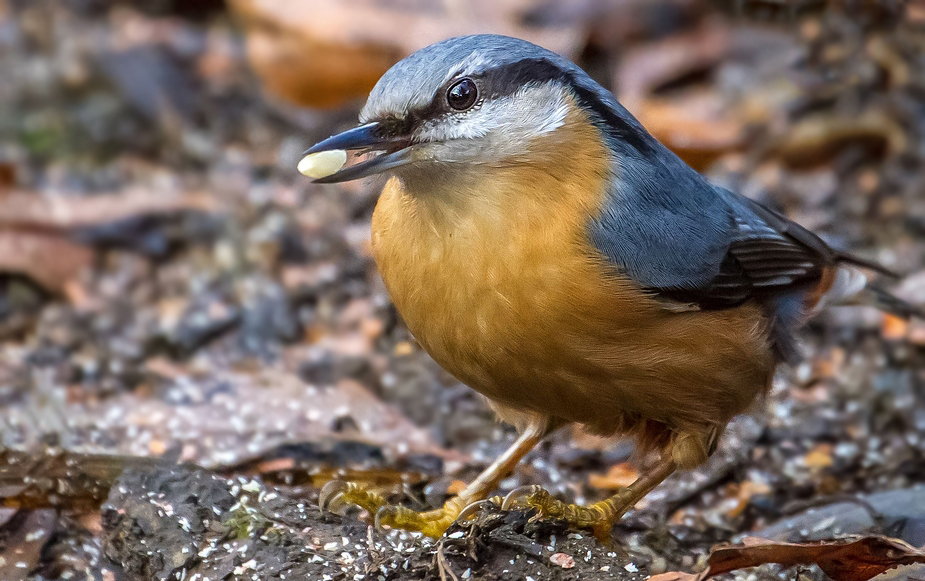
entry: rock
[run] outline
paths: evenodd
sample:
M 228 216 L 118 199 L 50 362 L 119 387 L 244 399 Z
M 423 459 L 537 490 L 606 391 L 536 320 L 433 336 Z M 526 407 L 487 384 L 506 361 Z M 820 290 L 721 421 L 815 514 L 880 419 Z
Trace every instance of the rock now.
M 812 508 L 793 516 L 784 519 L 750 535 L 772 540 L 792 542 L 829 539 L 839 536 L 870 533 L 877 533 L 901 539 L 916 547 L 925 545 L 925 486 L 920 485 L 908 489 L 896 490 L 860 496 L 858 502 L 837 502 L 817 508 Z

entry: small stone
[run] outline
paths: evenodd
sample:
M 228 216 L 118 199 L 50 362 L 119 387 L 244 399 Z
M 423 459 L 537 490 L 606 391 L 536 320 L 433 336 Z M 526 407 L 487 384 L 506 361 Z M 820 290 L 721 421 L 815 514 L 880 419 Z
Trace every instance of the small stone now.
M 575 566 L 575 562 L 573 557 L 565 553 L 558 552 L 550 556 L 550 562 L 564 569 L 570 569 Z

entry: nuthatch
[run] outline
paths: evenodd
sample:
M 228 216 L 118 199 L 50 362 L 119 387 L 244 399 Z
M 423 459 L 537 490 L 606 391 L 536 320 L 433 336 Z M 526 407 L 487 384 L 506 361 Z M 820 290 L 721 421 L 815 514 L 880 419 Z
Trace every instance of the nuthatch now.
M 486 498 L 519 460 L 551 431 L 574 422 L 597 434 L 634 437 L 640 453 L 659 453 L 657 465 L 615 496 L 587 507 L 563 504 L 536 486 L 514 491 L 503 504 L 524 504 L 606 536 L 615 520 L 677 468 L 689 469 L 706 461 L 731 417 L 746 411 L 768 388 L 778 361 L 794 357 L 796 328 L 824 305 L 867 297 L 878 307 L 909 317 L 915 309 L 869 284 L 859 268 L 882 270 L 878 266 L 830 248 L 814 234 L 750 199 L 713 185 L 655 140 L 617 100 L 570 61 L 526 41 L 491 34 L 453 38 L 420 50 L 392 67 L 377 83 L 360 115 L 361 125 L 314 145 L 301 165 L 327 184 L 384 173 L 390 175 L 371 219 L 374 258 L 395 305 L 421 346 L 446 370 L 487 397 L 494 411 L 521 432 L 515 443 L 460 494 L 438 509 L 422 513 L 388 505 L 381 495 L 353 484 L 331 483 L 323 490 L 322 505 L 335 499 L 368 509 L 380 523 L 438 536 L 469 506 Z M 315 167 L 313 154 L 343 150 L 377 152 L 371 159 L 340 169 L 345 158 L 339 152 Z

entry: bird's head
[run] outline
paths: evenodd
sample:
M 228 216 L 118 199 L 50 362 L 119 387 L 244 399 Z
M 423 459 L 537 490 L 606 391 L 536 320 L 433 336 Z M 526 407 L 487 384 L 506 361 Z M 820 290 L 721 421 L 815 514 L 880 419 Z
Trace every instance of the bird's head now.
M 454 38 L 426 47 L 392 66 L 375 85 L 360 115 L 360 126 L 324 140 L 308 150 L 308 154 L 337 150 L 355 150 L 377 154 L 372 158 L 316 180 L 323 183 L 340 182 L 387 172 L 410 178 L 416 175 L 452 174 L 468 168 L 529 163 L 555 143 L 555 134 L 575 118 L 585 119 L 601 127 L 600 140 L 616 138 L 626 144 L 640 147 L 648 135 L 614 98 L 575 65 L 552 52 L 523 40 L 495 35 L 476 35 Z

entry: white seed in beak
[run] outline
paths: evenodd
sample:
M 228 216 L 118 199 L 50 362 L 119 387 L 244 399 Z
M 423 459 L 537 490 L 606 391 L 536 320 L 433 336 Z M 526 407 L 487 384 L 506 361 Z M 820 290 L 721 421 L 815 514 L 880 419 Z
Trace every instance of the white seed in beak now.
M 335 173 L 345 165 L 347 158 L 347 154 L 346 150 L 330 150 L 307 155 L 300 160 L 297 167 L 298 171 L 305 176 L 315 179 L 323 178 L 331 175 Z

